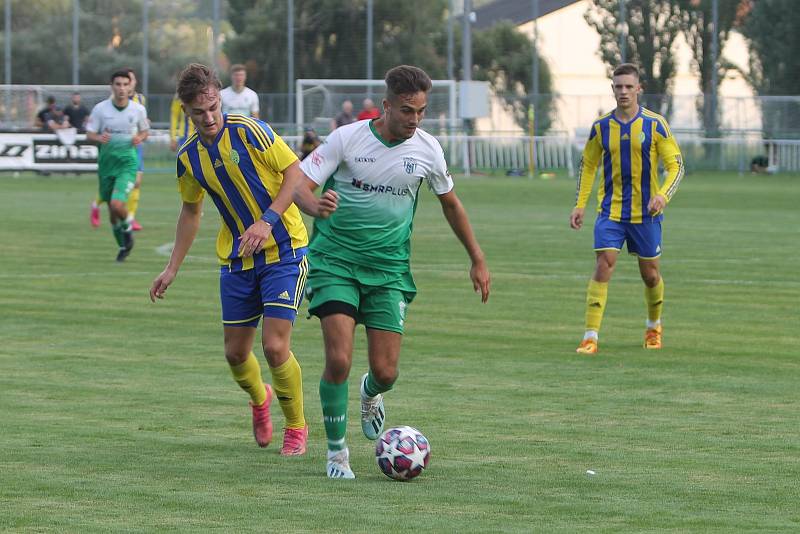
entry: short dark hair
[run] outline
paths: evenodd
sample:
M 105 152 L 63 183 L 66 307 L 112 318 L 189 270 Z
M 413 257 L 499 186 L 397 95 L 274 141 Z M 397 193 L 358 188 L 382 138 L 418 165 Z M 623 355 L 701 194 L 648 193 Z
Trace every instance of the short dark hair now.
M 242 64 L 233 64 L 230 68 L 230 73 L 245 71 L 246 73 L 246 67 Z
M 197 63 L 191 63 L 180 73 L 177 88 L 177 93 L 180 100 L 185 103 L 188 104 L 195 100 L 199 94 L 206 93 L 209 89 L 214 88 L 220 90 L 222 86 L 218 77 L 212 69 L 205 65 Z
M 632 63 L 622 63 L 615 68 L 613 72 L 612 76 L 627 75 L 634 75 L 638 79 L 640 78 L 640 74 L 638 66 Z
M 129 67 L 125 67 L 120 70 L 127 72 L 129 74 L 134 74 L 135 76 L 135 72 L 133 68 Z
M 400 65 L 389 70 L 385 75 L 386 91 L 387 100 L 398 95 L 414 94 L 421 91 L 427 93 L 432 87 L 431 79 L 425 71 L 417 67 L 408 65 Z
M 118 77 L 127 78 L 130 82 L 130 77 L 129 73 L 125 70 L 123 69 L 119 69 L 121 70 L 114 71 L 111 76 L 110 78 L 110 82 L 113 83 L 114 79 Z
M 55 104 L 56 100 L 54 96 L 50 95 L 51 96 L 48 96 L 46 100 L 47 104 Z

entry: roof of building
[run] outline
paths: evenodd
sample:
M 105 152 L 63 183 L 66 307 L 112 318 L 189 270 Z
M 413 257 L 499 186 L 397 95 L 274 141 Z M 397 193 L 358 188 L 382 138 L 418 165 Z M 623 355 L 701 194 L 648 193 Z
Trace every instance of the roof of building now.
M 485 29 L 503 20 L 509 20 L 517 26 L 533 20 L 533 0 L 495 0 L 495 1 L 475 9 L 476 19 L 473 29 Z M 539 17 L 546 15 L 581 0 L 538 0 L 538 13 Z

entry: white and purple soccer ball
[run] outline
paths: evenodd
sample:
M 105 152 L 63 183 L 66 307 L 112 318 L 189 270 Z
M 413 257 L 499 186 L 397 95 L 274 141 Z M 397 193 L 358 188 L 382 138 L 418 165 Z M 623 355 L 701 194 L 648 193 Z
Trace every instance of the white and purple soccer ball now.
M 430 458 L 430 446 L 428 441 L 422 433 L 416 429 L 408 426 L 389 428 L 379 437 L 376 443 L 376 458 L 378 466 L 385 475 L 396 480 L 405 481 L 410 480 L 418 476 L 428 467 Z

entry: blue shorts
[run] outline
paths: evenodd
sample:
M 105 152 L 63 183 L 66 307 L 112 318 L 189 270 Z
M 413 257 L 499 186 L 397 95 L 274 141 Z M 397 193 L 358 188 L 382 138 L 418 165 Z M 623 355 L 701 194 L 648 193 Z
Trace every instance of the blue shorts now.
M 660 221 L 648 222 L 637 224 L 613 221 L 602 215 L 598 215 L 594 229 L 594 251 L 611 250 L 621 251 L 623 243 L 627 243 L 627 249 L 630 254 L 636 255 L 642 259 L 655 259 L 661 255 L 661 244 L 662 234 Z
M 302 302 L 308 270 L 308 264 L 305 254 L 279 263 L 261 265 L 244 271 L 230 271 L 224 266 L 220 275 L 220 293 L 222 308 L 222 321 L 225 326 L 238 326 L 257 327 L 261 316 L 283 319 L 293 322 L 296 318 L 298 306 Z
M 137 173 L 138 172 L 143 172 L 144 168 L 143 143 L 142 145 L 140 142 L 140 144 L 136 146 L 138 161 Z

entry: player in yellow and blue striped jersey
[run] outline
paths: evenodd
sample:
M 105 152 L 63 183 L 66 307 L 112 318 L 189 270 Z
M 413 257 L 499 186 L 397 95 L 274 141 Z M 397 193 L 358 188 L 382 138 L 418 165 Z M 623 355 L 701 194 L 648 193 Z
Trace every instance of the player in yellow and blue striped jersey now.
M 587 291 L 585 335 L 576 352 L 594 355 L 598 349 L 598 335 L 606 303 L 608 285 L 622 244 L 627 243 L 628 252 L 638 257 L 639 269 L 645 285 L 645 299 L 648 309 L 644 346 L 650 349 L 662 348 L 661 310 L 663 306 L 664 286 L 659 267 L 661 251 L 661 224 L 664 208 L 673 196 L 684 174 L 684 167 L 680 150 L 665 119 L 661 116 L 639 105 L 638 99 L 641 89 L 638 68 L 632 64 L 623 64 L 614 69 L 612 87 L 618 107 L 594 121 L 583 153 L 575 205 L 570 218 L 571 228 L 581 229 L 585 207 L 590 197 L 598 165 L 602 175 L 598 191 L 598 212 L 594 232 L 594 247 L 596 254 L 596 267 Z M 658 161 L 662 162 L 668 174 L 663 184 L 659 184 Z
M 176 151 L 187 141 L 194 131 L 194 127 L 189 117 L 185 114 L 180 100 L 176 94 L 173 98 L 170 105 L 170 146 L 171 150 Z
M 235 380 L 251 397 L 254 435 L 259 446 L 266 447 L 273 436 L 269 409 L 273 388 L 263 383 L 259 364 L 252 351 L 259 321 L 263 315 L 262 345 L 272 376 L 273 386 L 286 420 L 282 455 L 296 455 L 305 453 L 308 428 L 304 419 L 301 369 L 290 349 L 292 328 L 304 291 L 307 272 L 306 250 L 308 238 L 299 210 L 292 202 L 293 191 L 302 176 L 296 155 L 266 123 L 241 115 L 222 115 L 219 79 L 207 66 L 192 63 L 180 74 L 178 95 L 196 130 L 181 148 L 177 157 L 177 180 L 182 202 L 172 254 L 164 271 L 154 280 L 150 292 L 151 299 L 161 298 L 174 279 L 197 233 L 204 196 L 210 197 L 220 213 L 221 224 L 215 249 L 221 265 L 220 284 L 225 355 Z M 329 195 L 328 209 L 335 209 L 335 196 Z

